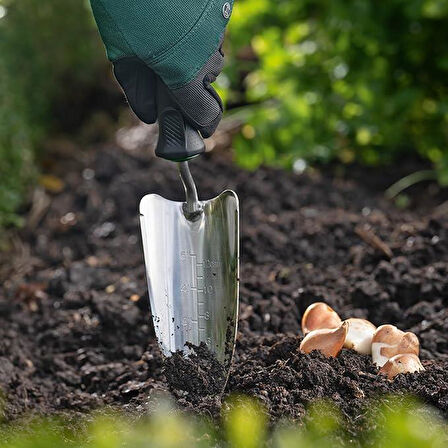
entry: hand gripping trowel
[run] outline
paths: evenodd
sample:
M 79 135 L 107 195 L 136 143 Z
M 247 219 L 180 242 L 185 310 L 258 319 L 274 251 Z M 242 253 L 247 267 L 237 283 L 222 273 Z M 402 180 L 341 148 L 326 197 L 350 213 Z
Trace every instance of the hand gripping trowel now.
M 188 160 L 204 152 L 205 146 L 200 134 L 187 123 L 164 85 L 159 81 L 157 100 L 159 128 L 159 139 L 156 151 L 157 156 L 177 163 L 186 194 L 186 202 L 174 202 L 155 194 L 146 195 L 140 202 L 140 218 L 151 309 L 156 336 L 164 356 L 169 358 L 174 352 L 183 351 L 187 357 L 191 347 L 205 344 L 224 368 L 227 378 L 234 349 L 238 313 L 239 239 L 239 208 L 237 195 L 228 189 L 212 200 L 199 201 L 196 187 L 189 169 Z

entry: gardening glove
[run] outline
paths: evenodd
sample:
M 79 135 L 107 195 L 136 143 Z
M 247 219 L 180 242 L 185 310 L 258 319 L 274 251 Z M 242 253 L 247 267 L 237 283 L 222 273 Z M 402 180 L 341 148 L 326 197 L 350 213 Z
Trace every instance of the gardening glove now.
M 145 123 L 154 123 L 157 119 L 157 89 L 166 87 L 172 100 L 177 104 L 184 117 L 194 129 L 199 130 L 204 138 L 213 134 L 222 117 L 223 106 L 218 94 L 211 85 L 223 68 L 222 43 L 225 29 L 232 10 L 234 0 L 91 0 L 91 4 L 99 30 L 106 47 L 107 54 L 114 67 L 114 73 L 126 96 L 130 106 L 137 116 Z M 163 87 L 157 86 L 162 81 Z

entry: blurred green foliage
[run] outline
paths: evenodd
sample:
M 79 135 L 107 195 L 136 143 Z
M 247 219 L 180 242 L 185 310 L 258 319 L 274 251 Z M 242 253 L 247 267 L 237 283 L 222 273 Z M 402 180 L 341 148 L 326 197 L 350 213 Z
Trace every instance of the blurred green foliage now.
M 251 169 L 263 163 L 291 166 L 297 160 L 304 159 L 311 163 L 337 161 L 347 164 L 354 162 L 376 165 L 396 162 L 408 154 L 415 152 L 432 163 L 441 184 L 448 186 L 448 0 L 391 0 L 387 2 L 368 0 L 238 0 L 235 5 L 227 42 L 227 63 L 225 75 L 217 79 L 218 88 L 228 104 L 244 106 L 231 112 L 243 117 L 245 124 L 235 142 L 237 161 Z M 52 130 L 60 115 L 70 115 L 70 103 L 87 85 L 97 82 L 98 67 L 107 62 L 86 0 L 0 0 L 0 227 L 17 222 L 15 211 L 34 172 L 34 157 L 44 137 Z
M 258 402 L 240 397 L 235 397 L 229 401 L 229 408 L 224 421 L 227 437 L 230 447 L 235 448 L 243 447 L 246 448 L 256 448 L 262 445 L 266 438 L 267 421 L 267 417 L 264 410 Z
M 396 161 L 410 152 L 416 152 L 433 163 L 443 184 L 448 185 L 448 34 L 448 0 L 390 0 L 386 2 L 367 0 L 277 0 L 238 0 L 236 4 L 227 41 L 229 60 L 226 79 L 221 83 L 232 86 L 226 97 L 232 102 L 252 104 L 240 112 L 247 123 L 235 145 L 239 162 L 252 168 L 263 162 L 290 165 L 299 158 L 322 162 L 338 160 L 346 164 L 355 161 L 375 165 Z M 241 78 L 244 86 L 241 98 Z
M 221 428 L 217 427 L 210 422 L 182 414 L 164 402 L 147 418 L 136 423 L 122 417 L 100 415 L 90 421 L 86 427 L 86 422 L 73 422 L 69 425 L 61 421 L 49 420 L 37 420 L 27 425 L 0 425 L 0 448 L 144 448 L 206 448 L 217 447 L 240 448 L 259 448 L 267 446 L 275 448 L 320 448 L 329 447 L 334 448 L 347 446 L 389 448 L 431 448 L 446 447 L 448 438 L 447 425 L 432 410 L 412 401 L 391 398 L 387 398 L 387 406 L 379 405 L 373 406 L 367 430 L 359 430 L 355 436 L 344 428 L 344 423 L 334 406 L 325 402 L 317 403 L 311 406 L 303 425 L 282 422 L 268 431 L 266 413 L 260 404 L 251 399 L 239 397 L 227 403 Z
M 34 156 L 43 137 L 57 120 L 53 113 L 54 104 L 66 104 L 66 114 L 70 114 L 68 98 L 88 84 L 94 82 L 98 67 L 104 60 L 103 51 L 99 42 L 91 15 L 85 0 L 0 0 L 0 227 L 18 221 L 15 212 L 22 199 L 27 183 L 34 173 Z
M 0 108 L 0 228 L 7 224 L 18 223 L 18 218 L 15 214 L 16 209 L 21 202 L 25 184 L 30 175 L 30 169 L 32 161 L 32 151 L 31 132 L 24 113 L 24 102 L 13 81 L 7 74 L 2 58 L 0 58 L 0 93 L 1 97 Z

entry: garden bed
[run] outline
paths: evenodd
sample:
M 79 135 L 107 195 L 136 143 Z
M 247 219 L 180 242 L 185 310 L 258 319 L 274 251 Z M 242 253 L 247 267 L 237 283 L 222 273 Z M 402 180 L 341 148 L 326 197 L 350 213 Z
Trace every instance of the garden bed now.
M 412 211 L 401 211 L 382 198 L 382 188 L 373 187 L 377 173 L 358 172 L 349 180 L 323 174 L 299 175 L 265 167 L 251 174 L 234 166 L 225 153 L 196 159 L 191 165 L 202 198 L 211 198 L 227 187 L 237 190 L 241 203 L 241 298 L 238 342 L 226 393 L 239 392 L 260 398 L 275 421 L 281 418 L 303 419 L 306 405 L 317 398 L 330 398 L 352 422 L 362 421 L 369 399 L 389 393 L 413 393 L 448 416 L 448 211 L 424 203 Z M 137 414 L 145 413 L 153 392 L 168 390 L 150 318 L 137 209 L 139 198 L 151 191 L 172 199 L 182 199 L 181 185 L 174 166 L 136 152 L 132 154 L 111 143 L 84 153 L 82 160 L 72 152 L 53 169 L 65 185 L 60 193 L 39 193 L 25 229 L 16 236 L 13 255 L 1 254 L 0 325 L 0 386 L 5 398 L 4 414 L 11 421 L 29 413 L 84 412 L 109 405 Z M 345 349 L 337 359 L 327 359 L 318 354 L 305 355 L 297 353 L 301 338 L 300 319 L 308 304 L 324 300 L 343 317 L 364 317 L 376 324 L 391 323 L 418 335 L 425 372 L 397 377 L 393 383 L 378 374 L 370 358 Z M 195 396 L 172 390 L 180 406 L 205 415 L 218 416 L 221 404 L 219 396 Z M 371 243 L 373 234 L 384 244 Z

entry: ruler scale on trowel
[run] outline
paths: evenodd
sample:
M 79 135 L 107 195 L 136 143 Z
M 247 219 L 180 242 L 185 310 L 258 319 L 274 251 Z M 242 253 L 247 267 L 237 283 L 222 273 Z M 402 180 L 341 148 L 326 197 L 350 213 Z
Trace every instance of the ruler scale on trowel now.
M 199 201 L 197 192 L 187 161 L 205 151 L 205 145 L 199 133 L 186 122 L 163 84 L 159 81 L 158 96 L 159 140 L 156 151 L 157 156 L 178 163 L 180 176 L 185 188 L 186 202 L 174 202 L 155 194 L 146 195 L 140 202 L 140 216 L 150 302 L 156 335 L 163 354 L 167 357 L 178 351 L 183 351 L 188 356 L 190 344 L 197 346 L 205 344 L 229 373 L 235 342 L 238 310 L 239 241 L 239 209 L 237 196 L 232 190 L 225 191 L 215 198 L 207 201 Z

